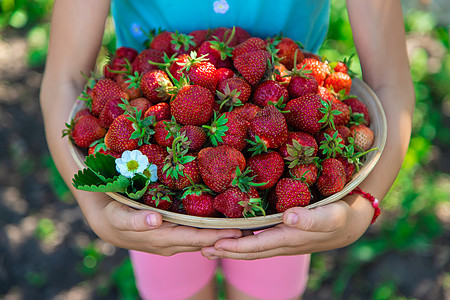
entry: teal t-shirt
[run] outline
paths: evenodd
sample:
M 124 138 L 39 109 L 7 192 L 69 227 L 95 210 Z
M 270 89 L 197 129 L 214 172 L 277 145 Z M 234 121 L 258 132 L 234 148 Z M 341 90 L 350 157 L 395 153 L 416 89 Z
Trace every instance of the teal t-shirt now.
M 112 0 L 112 13 L 115 23 L 118 45 L 132 47 L 143 51 L 143 42 L 147 39 L 141 30 L 159 29 L 173 31 L 177 30 L 186 34 L 194 30 L 221 27 L 228 27 L 239 26 L 246 30 L 253 36 L 264 38 L 282 33 L 286 36 L 302 43 L 307 51 L 317 52 L 323 42 L 328 29 L 330 8 L 330 0 L 287 0 L 277 1 L 255 0 L 207 0 L 189 1 L 171 0 L 167 1 L 159 0 Z

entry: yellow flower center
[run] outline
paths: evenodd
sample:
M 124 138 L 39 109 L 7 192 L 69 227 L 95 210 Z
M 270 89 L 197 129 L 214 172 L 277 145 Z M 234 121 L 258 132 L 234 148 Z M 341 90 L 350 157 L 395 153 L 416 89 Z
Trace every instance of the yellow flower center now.
M 127 167 L 129 171 L 136 171 L 138 169 L 139 165 L 139 163 L 135 160 L 129 160 L 131 161 L 127 162 Z

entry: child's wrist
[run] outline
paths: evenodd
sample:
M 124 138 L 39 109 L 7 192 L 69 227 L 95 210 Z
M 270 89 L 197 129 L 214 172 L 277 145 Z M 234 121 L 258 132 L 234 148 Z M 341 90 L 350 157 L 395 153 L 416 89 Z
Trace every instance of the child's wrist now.
M 356 194 L 357 194 L 368 200 L 371 204 L 374 209 L 374 212 L 371 223 L 369 224 L 373 224 L 381 213 L 381 210 L 379 206 L 379 200 L 369 193 L 367 193 L 363 191 L 358 187 L 349 193 L 349 195 Z

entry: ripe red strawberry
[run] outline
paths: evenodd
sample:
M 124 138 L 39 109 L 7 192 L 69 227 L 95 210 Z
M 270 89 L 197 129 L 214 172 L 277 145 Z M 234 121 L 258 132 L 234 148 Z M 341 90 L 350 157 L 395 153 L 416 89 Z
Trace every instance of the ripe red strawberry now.
M 313 157 L 317 154 L 318 148 L 317 142 L 313 136 L 309 134 L 302 132 L 289 132 L 285 143 L 279 147 L 278 151 L 284 159 L 285 158 L 290 156 L 294 156 L 302 162 L 309 157 Z
M 216 77 L 218 86 L 219 86 L 221 82 L 229 78 L 234 78 L 235 76 L 235 75 L 232 69 L 228 68 L 218 68 L 215 75 Z
M 217 213 L 213 206 L 213 202 L 214 196 L 207 193 L 203 193 L 199 195 L 194 194 L 188 195 L 184 198 L 182 200 L 183 205 L 187 213 L 187 214 L 196 216 L 205 217 L 214 217 Z
M 343 165 L 345 171 L 346 177 L 346 183 L 347 183 L 351 180 L 356 168 L 354 164 L 349 162 L 350 161 L 346 158 L 344 157 L 341 157 L 337 158 Z
M 232 218 L 238 218 L 244 216 L 248 212 L 252 211 L 254 206 L 255 211 L 262 211 L 255 207 L 260 207 L 260 202 L 261 200 L 257 191 L 252 187 L 247 193 L 242 191 L 238 188 L 233 187 L 227 189 L 218 195 L 213 199 L 213 207 L 227 217 Z
M 278 63 L 274 65 L 274 68 L 275 80 L 280 83 L 285 84 L 289 84 L 290 80 L 291 80 L 291 76 L 289 76 L 288 70 L 283 64 L 279 63 Z
M 289 172 L 292 177 L 296 179 L 301 179 L 306 184 L 310 187 L 317 181 L 318 175 L 318 168 L 316 164 L 314 163 L 311 163 L 307 164 L 298 164 L 293 167 L 294 168 L 289 169 Z
M 212 30 L 211 35 L 209 38 L 210 41 L 218 40 L 219 41 L 225 41 L 229 39 L 229 38 L 232 34 L 233 30 L 232 28 L 219 27 Z M 236 46 L 237 42 L 237 37 L 233 36 L 228 44 L 228 46 L 232 47 Z
M 247 166 L 250 170 L 248 175 L 251 177 L 255 176 L 252 181 L 255 183 L 267 183 L 264 185 L 256 187 L 260 189 L 268 189 L 274 186 L 283 174 L 284 170 L 284 161 L 281 155 L 275 151 L 270 152 L 258 154 L 250 157 L 247 161 Z
M 338 99 L 335 97 L 336 93 L 332 92 L 328 89 L 322 86 L 319 86 L 318 88 L 318 92 L 319 94 L 322 98 L 330 103 Z
M 340 134 L 336 129 L 328 128 L 318 132 L 315 136 L 317 142 L 319 146 L 319 156 L 328 158 L 331 157 L 335 158 L 341 156 L 345 147 L 345 143 L 342 136 Z
M 276 54 L 280 59 L 280 63 L 285 64 L 286 68 L 290 70 L 294 68 L 294 61 L 299 62 L 303 60 L 304 58 L 303 52 L 300 50 L 300 46 L 291 39 L 287 37 L 283 37 L 275 42 L 275 48 L 279 50 Z
M 211 118 L 213 114 L 213 108 L 215 101 L 211 92 L 207 89 L 198 85 L 189 85 L 181 88 L 174 99 L 171 103 L 171 115 L 175 118 L 177 122 L 186 125 L 196 125 L 198 126 L 206 124 Z
M 131 107 L 135 107 L 138 111 L 140 111 L 144 114 L 148 109 L 151 105 L 149 101 L 145 98 L 141 97 L 142 98 L 137 98 L 129 101 Z
M 347 145 L 349 144 L 349 139 L 350 137 L 353 138 L 353 134 L 351 130 L 348 127 L 344 126 L 336 126 L 336 130 L 338 131 L 342 138 L 346 146 Z
M 336 72 L 341 72 L 349 74 L 348 73 L 348 67 L 344 62 L 340 61 L 338 61 L 333 69 Z
M 204 55 L 206 59 L 217 68 L 232 68 L 231 53 L 232 49 L 225 42 L 221 42 L 216 40 L 217 41 L 206 41 L 201 44 L 197 52 L 200 57 Z
M 180 54 L 182 55 L 178 55 L 175 59 L 171 60 L 168 61 L 170 61 L 169 72 L 176 80 L 180 80 L 183 74 L 185 74 L 184 69 L 185 71 L 185 65 L 189 62 L 190 56 L 191 55 L 185 54 Z
M 137 50 L 133 48 L 122 46 L 118 48 L 117 48 L 115 52 L 115 57 L 118 58 L 126 58 L 131 64 L 137 56 L 138 54 Z
M 143 74 L 139 84 L 141 90 L 145 98 L 147 98 L 152 104 L 156 104 L 163 101 L 167 100 L 169 97 L 168 91 L 170 90 L 173 85 L 165 71 L 159 70 L 153 70 Z
M 212 195 L 212 191 L 208 189 L 205 185 L 199 184 L 195 184 L 185 189 L 185 190 L 182 196 L 182 202 L 187 214 L 196 216 L 205 217 L 213 217 L 218 213 L 213 207 L 213 202 L 214 196 Z
M 98 147 L 97 145 L 90 146 L 88 150 L 88 155 L 99 153 L 105 154 L 106 155 L 110 155 L 116 158 L 120 158 L 121 156 L 121 154 L 113 151 L 109 149 L 102 143 L 103 144 L 103 148 L 102 146 Z
M 172 207 L 173 197 L 174 193 L 167 187 L 160 183 L 151 183 L 148 187 L 145 193 L 142 198 L 143 203 L 149 206 L 164 210 L 168 210 Z
M 158 51 L 164 52 L 169 56 L 170 56 L 174 53 L 172 49 L 172 35 L 173 33 L 168 31 L 164 31 L 159 33 L 151 40 L 150 47 L 152 49 L 160 50 Z
M 175 54 L 188 54 L 192 51 L 195 50 L 198 46 L 195 42 L 194 37 L 190 35 L 186 35 L 178 32 L 177 30 L 176 32 L 171 35 L 172 39 L 170 43 L 170 47 L 171 49 L 170 53 Z
M 264 50 L 258 50 L 242 54 L 235 58 L 233 62 L 235 67 L 247 82 L 253 86 L 257 84 L 261 80 L 263 76 L 266 71 L 268 65 L 268 61 L 270 58 L 270 53 Z
M 329 196 L 338 192 L 342 190 L 346 182 L 346 174 L 343 166 L 341 162 L 334 158 L 328 158 L 323 161 L 321 165 L 322 169 L 316 183 L 316 185 L 320 193 L 324 196 Z
M 180 174 L 176 179 L 163 170 L 162 178 L 160 178 L 161 182 L 172 190 L 181 190 L 191 185 L 191 181 L 197 184 L 201 182 L 201 178 L 199 170 L 198 163 L 197 159 L 192 160 L 192 161 L 182 164 L 182 169 L 183 175 Z M 186 155 L 187 158 L 191 155 Z M 173 161 L 171 161 L 170 164 L 173 164 Z M 167 159 L 166 162 L 167 165 Z
M 240 116 L 231 112 L 227 112 L 220 115 L 215 114 L 214 118 L 210 126 L 202 126 L 207 130 L 207 134 L 210 138 L 211 141 L 214 146 L 221 145 L 228 145 L 233 147 L 240 151 L 242 151 L 247 145 L 248 134 L 248 130 L 250 123 L 244 119 Z
M 260 38 L 256 37 L 252 37 L 237 45 L 232 52 L 233 59 L 235 59 L 239 56 L 243 54 L 255 51 L 261 50 L 265 50 L 267 45 L 266 41 L 265 41 Z
M 110 79 L 101 79 L 97 81 L 93 89 L 92 94 L 92 111 L 91 109 L 93 115 L 98 117 L 100 114 L 103 108 L 109 100 L 114 99 L 118 99 L 123 98 L 128 100 L 129 98 L 128 94 L 114 81 Z
M 216 147 L 211 147 L 203 148 L 198 154 L 198 163 L 201 175 L 204 182 L 210 189 L 218 193 L 225 191 L 229 187 L 231 187 L 233 179 L 236 177 L 236 168 L 238 168 L 242 171 L 245 169 L 246 163 L 244 155 L 236 149 L 227 145 L 224 145 Z
M 259 144 L 259 139 L 263 144 L 263 149 L 273 148 L 277 148 L 283 144 L 284 144 L 288 136 L 288 132 L 286 120 L 283 114 L 276 108 L 272 105 L 268 105 L 270 106 L 265 107 L 259 111 L 250 123 L 249 132 L 250 139 Z
M 288 74 L 292 74 L 289 83 L 287 90 L 291 99 L 297 98 L 311 93 L 318 93 L 318 85 L 317 81 L 313 75 L 308 74 L 304 74 L 300 71 Z
M 253 94 L 253 103 L 259 106 L 265 107 L 269 105 L 269 102 L 276 103 L 283 97 L 282 103 L 286 104 L 289 99 L 289 95 L 287 89 L 282 85 L 276 81 L 272 80 L 266 80 L 257 86 Z
M 290 178 L 283 178 L 278 181 L 275 189 L 276 195 L 276 210 L 279 212 L 283 212 L 290 208 L 300 206 L 304 206 L 308 205 L 311 199 L 311 193 L 307 185 L 303 181 Z
M 365 104 L 361 101 L 355 97 L 349 97 L 341 101 L 345 104 L 350 107 L 351 111 L 351 115 L 352 119 L 355 119 L 355 114 L 362 114 L 364 118 L 365 119 L 361 122 L 365 125 L 368 126 L 370 125 L 370 115 L 368 110 Z
M 323 85 L 325 79 L 328 75 L 330 73 L 328 65 L 316 59 L 312 58 L 306 58 L 297 65 L 297 69 L 302 69 L 303 65 L 305 70 L 311 70 L 313 75 L 316 79 L 319 85 Z
M 191 84 L 198 85 L 206 88 L 214 94 L 216 89 L 217 83 L 216 72 L 216 68 L 213 64 L 208 61 L 206 61 L 204 57 L 197 57 L 196 52 L 191 52 L 190 58 L 186 64 L 185 62 L 185 72 L 189 79 Z
M 99 119 L 91 115 L 85 115 L 78 118 L 75 123 L 70 125 L 66 124 L 67 129 L 63 131 L 63 136 L 68 135 L 79 147 L 88 148 L 92 143 L 105 136 L 106 130 L 102 127 L 101 127 Z
M 189 152 L 196 152 L 200 150 L 206 142 L 207 138 L 206 132 L 200 127 L 192 125 L 184 125 L 179 131 L 179 133 L 182 134 L 184 133 L 190 143 L 189 146 Z
M 167 120 L 171 119 L 170 109 L 170 105 L 169 104 L 165 102 L 161 102 L 161 103 L 156 104 L 148 108 L 144 115 L 144 117 L 154 116 L 155 118 L 155 122 L 157 122 L 163 120 Z
M 324 82 L 324 87 L 329 88 L 333 88 L 334 92 L 338 93 L 342 90 L 345 91 L 345 95 L 349 95 L 351 88 L 352 81 L 350 76 L 346 73 L 340 72 L 333 72 L 327 77 L 326 78 Z
M 354 140 L 355 145 L 360 149 L 354 149 L 356 150 L 365 151 L 369 150 L 372 145 L 374 141 L 374 134 L 372 130 L 368 127 L 363 124 L 358 124 L 360 125 L 356 125 L 349 127 L 353 134 Z
M 284 110 L 289 112 L 285 114 L 288 124 L 297 130 L 305 132 L 311 134 L 318 132 L 321 128 L 323 124 L 319 122 L 325 114 L 319 110 L 324 105 L 321 103 L 322 99 L 318 94 L 309 94 L 293 99 L 288 102 Z
M 132 64 L 133 72 L 138 72 L 138 74 L 143 74 L 146 72 L 159 69 L 157 68 L 159 67 L 153 64 L 149 63 L 149 61 L 156 63 L 163 63 L 164 61 L 164 52 L 154 49 L 146 49 L 141 52 L 138 55 Z
M 76 113 L 73 119 L 75 123 L 80 117 L 81 117 L 85 115 L 92 115 L 90 110 L 87 108 L 81 110 Z
M 169 120 L 163 120 L 156 122 L 154 126 L 154 130 L 155 132 L 153 136 L 156 143 L 164 147 L 171 147 L 174 140 L 174 136 L 177 135 L 178 129 L 179 131 L 179 126 Z
M 130 151 L 138 148 L 138 139 L 131 139 L 131 135 L 135 132 L 135 128 L 133 126 L 134 123 L 130 120 L 128 115 L 122 114 L 115 119 L 110 126 L 108 131 L 105 136 L 105 143 L 107 147 L 114 151 L 121 153 L 126 150 Z
M 134 99 L 142 97 L 142 95 L 141 90 L 140 90 L 138 85 L 134 84 L 133 80 L 130 80 L 131 67 L 130 65 L 124 73 L 117 74 L 116 81 L 121 88 L 127 93 L 129 97 L 127 98 L 131 99 Z
M 341 112 L 339 114 L 333 115 L 333 122 L 335 126 L 335 127 L 340 126 L 347 125 L 350 120 L 350 111 L 348 106 L 341 101 L 335 98 L 331 103 L 331 109 L 334 110 Z
M 240 27 L 236 26 L 235 25 L 235 30 L 236 44 L 239 44 L 245 41 L 250 38 L 251 38 L 251 35 L 244 29 Z
M 155 144 L 145 144 L 138 148 L 138 149 L 143 155 L 147 156 L 149 163 L 157 166 L 157 172 L 158 178 L 162 178 L 162 170 L 164 166 L 165 160 L 165 159 L 168 155 L 168 152 L 167 152 L 165 147 Z
M 119 98 L 115 98 L 117 99 L 112 99 L 107 102 L 103 108 L 101 112 L 99 118 L 101 127 L 108 128 L 117 117 L 125 112 L 125 110 L 119 106 L 119 104 L 123 104 L 123 101 Z
M 251 86 L 243 79 L 238 77 L 234 77 L 227 79 L 223 80 L 217 87 L 216 93 L 220 104 L 220 108 L 231 109 L 236 106 L 242 105 L 247 102 L 251 94 L 252 90 Z
M 208 39 L 211 32 L 209 29 L 203 29 L 199 30 L 195 30 L 189 33 L 189 36 L 192 36 L 194 41 L 198 48 L 204 41 L 205 41 Z
M 236 114 L 240 116 L 246 120 L 250 122 L 256 115 L 261 109 L 260 107 L 254 104 L 250 103 L 246 103 L 242 106 L 239 106 L 235 108 L 231 111 L 232 114 Z

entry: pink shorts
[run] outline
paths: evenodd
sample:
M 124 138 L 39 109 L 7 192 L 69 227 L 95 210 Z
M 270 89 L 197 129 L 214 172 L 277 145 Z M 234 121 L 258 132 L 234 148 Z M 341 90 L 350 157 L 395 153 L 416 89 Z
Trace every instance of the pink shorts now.
M 245 294 L 260 299 L 288 299 L 298 297 L 305 291 L 308 276 L 310 255 L 284 256 L 248 261 L 226 259 L 218 260 L 209 260 L 202 256 L 200 252 L 182 253 L 169 257 L 165 257 L 134 251 L 130 251 L 136 282 L 140 295 L 143 299 L 170 300 L 185 299 L 194 295 L 207 285 L 216 273 L 217 267 L 221 267 L 227 282 Z

